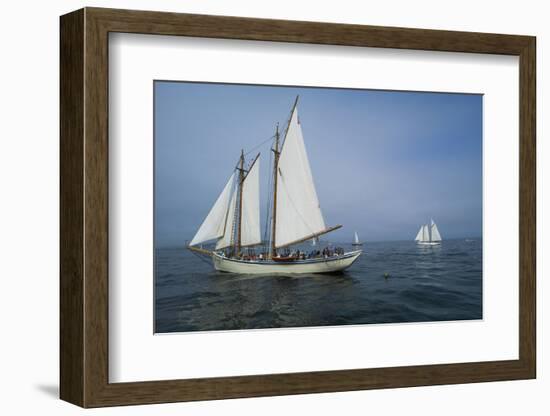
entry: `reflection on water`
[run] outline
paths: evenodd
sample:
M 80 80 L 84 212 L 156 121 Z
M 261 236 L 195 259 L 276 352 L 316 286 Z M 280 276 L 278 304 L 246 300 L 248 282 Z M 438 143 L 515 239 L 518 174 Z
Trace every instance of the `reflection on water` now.
M 421 246 L 411 242 L 388 242 L 364 244 L 364 254 L 344 274 L 328 275 L 236 275 L 216 272 L 211 266 L 183 248 L 157 249 L 155 265 L 155 312 L 156 332 L 171 332 L 312 326 L 478 319 L 482 319 L 482 240 L 446 240 L 439 246 Z

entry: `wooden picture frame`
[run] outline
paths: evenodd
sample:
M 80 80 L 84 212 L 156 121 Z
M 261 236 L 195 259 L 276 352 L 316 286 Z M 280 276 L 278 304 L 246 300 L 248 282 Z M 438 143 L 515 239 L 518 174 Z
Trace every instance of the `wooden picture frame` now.
M 536 41 L 534 37 L 524 36 L 321 23 L 92 8 L 86 8 L 62 16 L 60 20 L 60 82 L 61 197 L 60 288 L 60 395 L 62 399 L 83 407 L 91 407 L 344 391 L 536 378 L 536 290 L 536 184 L 535 171 L 536 92 L 535 85 Z M 305 43 L 509 55 L 519 56 L 520 183 L 519 320 L 519 360 L 514 360 L 297 373 L 122 383 L 109 383 L 108 372 L 108 123 L 108 36 L 110 32 Z

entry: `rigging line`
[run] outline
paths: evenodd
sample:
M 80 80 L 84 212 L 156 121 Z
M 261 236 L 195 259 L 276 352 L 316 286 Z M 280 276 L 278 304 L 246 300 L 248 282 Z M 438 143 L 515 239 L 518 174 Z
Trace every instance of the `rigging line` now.
M 272 136 L 265 140 L 259 144 L 255 146 L 243 154 L 245 155 L 245 156 L 251 153 L 267 143 L 268 142 L 272 140 L 275 136 L 276 135 L 272 135 Z
M 244 155 L 247 155 L 251 153 L 269 141 L 275 138 L 275 135 L 272 135 L 272 136 L 262 142 L 251 149 L 244 153 Z M 286 126 L 283 137 L 286 138 L 286 136 L 295 107 L 293 107 L 286 121 Z M 282 148 L 282 144 L 281 144 L 281 150 Z M 283 142 L 285 141 L 283 138 Z
M 203 257 L 199 253 L 193 252 L 195 251 L 190 250 L 193 255 L 194 255 L 202 261 L 209 265 L 210 267 L 211 263 Z

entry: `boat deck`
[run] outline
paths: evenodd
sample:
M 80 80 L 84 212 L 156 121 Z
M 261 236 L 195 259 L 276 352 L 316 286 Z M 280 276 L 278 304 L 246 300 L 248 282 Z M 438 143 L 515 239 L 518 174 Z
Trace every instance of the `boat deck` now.
M 217 252 L 213 252 L 213 256 L 214 255 L 225 260 L 234 262 L 250 264 L 259 264 L 266 265 L 264 264 L 279 265 L 290 265 L 305 264 L 320 263 L 346 259 L 354 256 L 363 251 L 361 250 L 357 250 L 349 252 L 340 255 L 334 255 L 326 257 L 322 256 L 310 258 L 302 259 L 295 259 L 286 261 L 284 260 L 258 259 L 251 259 L 237 258 L 227 257 L 221 253 Z

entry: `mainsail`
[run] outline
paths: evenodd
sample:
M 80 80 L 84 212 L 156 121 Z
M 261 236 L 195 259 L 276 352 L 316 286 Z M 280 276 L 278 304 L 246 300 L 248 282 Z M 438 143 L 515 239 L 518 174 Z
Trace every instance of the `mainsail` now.
M 250 168 L 242 184 L 242 202 L 241 225 L 241 246 L 248 246 L 261 244 L 260 208 L 259 165 L 259 158 L 257 157 Z
M 359 244 L 359 238 L 357 232 L 355 232 L 354 237 L 354 242 L 355 244 Z
M 276 249 L 282 247 L 314 237 L 327 231 L 321 210 L 314 183 L 299 121 L 296 105 L 293 110 L 279 158 L 277 171 L 276 216 L 275 237 L 274 241 Z
M 234 178 L 235 174 L 233 174 L 227 183 L 205 219 L 199 228 L 197 232 L 191 241 L 189 246 L 193 246 L 204 242 L 222 237 L 224 234 L 226 222 L 226 218 L 230 199 L 233 188 Z
M 441 236 L 438 230 L 437 226 L 433 220 L 431 220 L 431 241 L 437 242 L 442 240 Z

